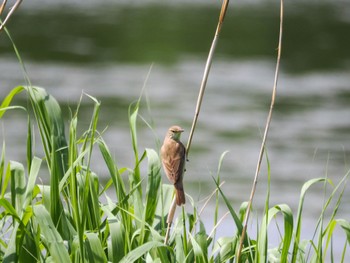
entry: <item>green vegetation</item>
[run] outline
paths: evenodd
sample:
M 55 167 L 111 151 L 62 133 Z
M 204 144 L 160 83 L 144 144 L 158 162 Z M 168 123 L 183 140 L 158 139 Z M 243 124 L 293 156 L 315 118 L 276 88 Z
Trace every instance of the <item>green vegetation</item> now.
M 5 162 L 6 147 L 4 141 L 0 166 L 0 222 L 1 226 L 0 259 L 4 262 L 153 262 L 225 262 L 234 260 L 239 241 L 246 206 L 244 202 L 237 214 L 219 186 L 220 176 L 220 168 L 224 155 L 220 159 L 218 173 L 213 186 L 217 185 L 215 213 L 212 220 L 217 225 L 220 200 L 224 200 L 238 232 L 232 236 L 215 238 L 215 228 L 207 232 L 194 203 L 186 205 L 193 207 L 193 213 L 180 213 L 173 227 L 169 242 L 165 246 L 166 217 L 172 201 L 172 186 L 162 183 L 159 155 L 152 149 L 145 149 L 140 156 L 137 144 L 137 123 L 140 98 L 137 103 L 130 106 L 129 117 L 135 163 L 133 168 L 120 168 L 114 160 L 102 136 L 96 128 L 99 116 L 100 102 L 88 95 L 95 105 L 88 131 L 77 135 L 79 105 L 70 120 L 68 139 L 66 139 L 60 106 L 55 99 L 42 88 L 30 86 L 21 86 L 13 89 L 3 101 L 1 108 L 0 118 L 8 111 L 17 110 L 33 111 L 39 132 L 45 157 L 39 158 L 33 154 L 33 121 L 28 113 L 27 161 L 26 165 L 13 161 Z M 319 178 L 306 182 L 301 191 L 299 208 L 296 217 L 287 204 L 270 206 L 269 199 L 270 189 L 267 190 L 266 207 L 256 238 L 248 235 L 244 242 L 243 262 L 273 262 L 278 259 L 282 262 L 323 262 L 328 258 L 334 258 L 333 249 L 333 230 L 339 225 L 344 231 L 346 238 L 342 255 L 336 255 L 338 259 L 344 257 L 350 241 L 350 222 L 336 217 L 349 172 L 348 172 L 329 196 L 325 196 L 324 208 L 319 218 L 314 237 L 309 240 L 301 240 L 302 214 L 305 196 L 309 187 L 317 183 L 324 183 L 324 190 L 331 182 L 326 178 Z M 109 171 L 110 179 L 104 186 L 98 175 L 90 168 L 94 160 L 92 153 L 94 148 L 98 148 Z M 280 244 L 275 248 L 269 248 L 268 229 L 270 224 L 280 213 L 283 217 Z M 24 90 L 30 99 L 30 108 L 10 105 L 12 99 Z M 47 166 L 47 175 L 50 179 L 50 184 L 44 185 L 37 179 L 44 162 Z M 147 162 L 147 175 L 140 171 L 141 162 Z M 108 195 L 114 192 L 118 200 L 113 200 Z M 326 219 L 325 214 L 331 210 L 331 216 Z M 146 187 L 142 187 L 142 181 L 146 181 Z M 336 204 L 330 207 L 331 201 Z
M 155 149 L 139 150 L 137 128 L 141 98 L 129 106 L 129 122 L 134 163 L 133 167 L 123 167 L 115 161 L 101 132 L 97 129 L 101 102 L 89 95 L 84 95 L 93 101 L 94 107 L 88 129 L 80 133 L 78 114 L 80 109 L 80 102 L 72 114 L 66 131 L 60 104 L 44 89 L 31 85 L 16 48 L 14 48 L 21 64 L 28 85 L 15 87 L 3 100 L 0 109 L 0 119 L 16 110 L 23 110 L 27 115 L 26 163 L 6 160 L 6 144 L 4 140 L 0 161 L 0 258 L 1 262 L 154 262 L 309 262 L 345 262 L 347 249 L 350 243 L 350 222 L 337 216 L 350 170 L 345 174 L 340 182 L 334 186 L 329 178 L 317 178 L 307 181 L 301 189 L 299 205 L 295 216 L 288 204 L 270 205 L 270 163 L 266 156 L 268 181 L 264 211 L 256 226 L 256 234 L 252 234 L 246 228 L 245 220 L 250 204 L 243 202 L 237 212 L 221 188 L 220 170 L 224 160 L 225 152 L 219 159 L 217 175 L 213 180 L 213 194 L 208 193 L 209 198 L 216 198 L 213 216 L 214 227 L 208 231 L 201 219 L 201 212 L 190 196 L 187 206 L 188 212 L 183 208 L 174 222 L 169 239 L 166 243 L 167 217 L 172 203 L 173 187 L 162 183 L 160 159 Z M 316 184 L 323 184 L 323 207 L 313 231 L 313 236 L 304 239 L 302 232 L 304 203 L 308 189 Z M 232 236 L 216 236 L 216 230 L 222 221 L 219 217 L 219 208 L 223 204 L 236 230 Z M 109 177 L 106 183 L 102 183 L 99 176 L 92 168 L 96 160 L 94 156 L 96 150 L 103 156 L 103 165 L 108 169 Z M 274 222 L 278 227 L 279 244 L 274 248 L 270 242 L 270 225 Z M 12 105 L 13 99 L 25 91 L 29 102 L 26 107 Z M 342 229 L 344 234 L 342 252 L 335 255 L 334 248 L 342 242 L 334 232 L 336 228 Z M 48 185 L 40 181 L 39 174 L 49 178 Z M 39 133 L 41 144 L 34 140 L 35 128 Z M 147 167 L 146 172 L 140 168 L 145 162 Z M 43 154 L 37 154 L 39 146 Z M 332 192 L 327 191 L 331 185 Z

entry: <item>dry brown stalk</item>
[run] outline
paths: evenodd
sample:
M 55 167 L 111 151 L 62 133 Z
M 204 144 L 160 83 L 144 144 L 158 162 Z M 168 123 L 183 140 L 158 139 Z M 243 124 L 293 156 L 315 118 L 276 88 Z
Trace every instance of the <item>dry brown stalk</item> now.
M 9 19 L 13 14 L 19 6 L 21 4 L 22 0 L 17 0 L 14 5 L 10 8 L 10 10 L 3 21 L 3 22 L 0 23 L 0 32 L 2 31 Z M 1 5 L 0 8 L 0 16 L 1 16 L 4 10 L 7 3 L 7 0 L 4 0 Z
M 211 47 L 209 53 L 205 67 L 205 68 L 202 80 L 198 97 L 196 107 L 194 118 L 192 124 L 188 141 L 186 149 L 187 157 L 189 156 L 189 153 L 193 136 L 194 131 L 196 126 L 203 98 L 206 86 L 207 81 L 209 74 L 213 58 L 214 52 L 216 48 L 216 43 L 217 45 L 219 35 L 221 31 L 222 26 L 228 6 L 229 0 L 225 0 L 222 4 L 219 20 Z
M 280 22 L 279 35 L 278 50 L 276 66 L 273 86 L 272 95 L 270 106 L 270 108 L 267 119 L 261 146 L 258 159 L 255 175 L 248 204 L 247 211 L 243 224 L 243 228 L 242 233 L 240 238 L 240 242 L 236 257 L 236 262 L 240 262 L 243 245 L 247 229 L 251 208 L 251 207 L 256 189 L 257 184 L 262 160 L 264 153 L 268 133 L 270 126 L 276 95 L 279 72 L 281 54 L 282 46 L 283 21 L 283 0 L 280 0 Z
M 194 117 L 186 149 L 186 155 L 188 159 L 188 157 L 191 144 L 193 135 L 195 129 L 199 114 L 208 77 L 210 70 L 215 49 L 225 16 L 228 6 L 229 0 L 224 0 L 221 9 L 218 23 L 213 41 L 210 49 L 205 68 L 201 84 L 198 98 Z M 170 230 L 176 208 L 176 206 L 172 205 L 169 212 L 167 222 L 168 223 L 166 235 L 164 242 L 164 244 L 167 244 L 169 237 Z

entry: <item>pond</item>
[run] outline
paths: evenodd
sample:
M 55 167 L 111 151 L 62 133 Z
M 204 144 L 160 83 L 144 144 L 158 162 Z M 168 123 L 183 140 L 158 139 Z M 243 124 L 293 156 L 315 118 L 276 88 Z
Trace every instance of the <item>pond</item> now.
M 219 10 L 219 0 L 214 4 L 207 1 L 189 4 L 184 1 L 160 4 L 155 0 L 142 4 L 138 1 L 103 1 L 99 4 L 89 1 L 82 5 L 79 1 L 58 1 L 54 4 L 47 1 L 42 4 L 24 3 L 10 22 L 8 28 L 21 55 L 33 85 L 44 87 L 59 101 L 69 122 L 69 106 L 73 111 L 83 92 L 95 97 L 102 103 L 99 126 L 101 131 L 108 127 L 103 136 L 113 153 L 119 167 L 132 167 L 132 149 L 127 117 L 128 105 L 139 98 L 143 85 L 145 89 L 140 113 L 153 127 L 153 131 L 140 119 L 138 130 L 139 150 L 143 151 L 146 147 L 158 149 L 168 127 L 173 124 L 181 125 L 185 130 L 182 140 L 186 142 L 189 134 L 207 54 L 215 31 Z M 271 205 L 286 203 L 296 212 L 302 185 L 309 179 L 328 176 L 336 185 L 349 170 L 350 132 L 350 18 L 350 4 L 345 1 L 312 1 L 308 3 L 296 2 L 286 3 L 281 67 L 276 103 L 266 148 L 271 171 Z M 271 98 L 278 42 L 279 10 L 278 3 L 249 1 L 249 3 L 231 3 L 215 55 L 194 137 L 185 179 L 186 192 L 198 201 L 209 195 L 215 187 L 212 177 L 216 176 L 219 159 L 223 152 L 228 151 L 223 161 L 220 176 L 225 183 L 222 189 L 237 210 L 242 201 L 248 200 Z M 8 159 L 25 160 L 25 131 L 26 119 L 23 113 L 11 112 L 1 122 L 1 140 L 6 139 Z M 0 39 L 0 93 L 1 99 L 14 87 L 24 83 L 22 72 L 10 42 L 3 33 Z M 306 199 L 305 222 L 316 222 L 323 205 L 323 184 L 311 189 Z M 259 215 L 264 205 L 267 186 L 267 161 L 265 157 L 254 203 L 254 207 Z M 83 96 L 80 118 L 82 129 L 87 127 L 93 108 L 92 102 L 87 96 Z M 343 197 L 343 204 L 337 216 L 349 219 L 350 211 L 345 202 L 350 196 L 347 189 Z M 102 177 L 107 175 L 107 170 L 97 162 L 96 170 Z M 225 220 L 227 229 L 231 221 Z M 335 188 L 329 185 L 328 192 Z M 222 212 L 227 211 L 222 203 Z M 210 217 L 210 208 L 205 215 Z M 97 155 L 95 160 L 103 160 Z

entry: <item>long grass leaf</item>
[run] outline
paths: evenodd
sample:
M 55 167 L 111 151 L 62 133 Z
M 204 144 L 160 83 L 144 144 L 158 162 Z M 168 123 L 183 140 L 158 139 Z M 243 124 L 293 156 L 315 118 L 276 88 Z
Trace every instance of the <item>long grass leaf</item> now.
M 109 149 L 106 143 L 102 139 L 101 137 L 97 142 L 101 153 L 107 167 L 109 171 L 110 176 L 113 182 L 117 197 L 119 202 L 120 202 L 125 199 L 126 195 L 125 186 L 123 181 L 119 173 L 114 161 L 112 157 Z
M 32 143 L 33 137 L 32 132 L 31 121 L 30 116 L 28 116 L 27 121 L 27 152 L 26 156 L 27 160 L 27 170 L 30 171 L 31 169 L 32 162 L 33 156 L 33 141 Z
M 132 104 L 129 107 L 128 113 L 129 119 L 130 130 L 134 155 L 135 164 L 134 167 L 134 171 L 132 179 L 133 179 L 132 184 L 135 185 L 139 183 L 141 179 L 139 163 L 138 145 L 137 140 L 137 120 L 139 107 L 140 99 L 134 104 L 136 105 Z M 142 196 L 142 191 L 141 186 L 138 190 L 140 196 Z
M 94 107 L 92 115 L 88 130 L 84 134 L 81 140 L 82 145 L 81 147 L 81 151 L 87 154 L 79 155 L 77 158 L 81 157 L 82 161 L 81 160 L 82 164 L 77 164 L 85 167 L 79 167 L 79 171 L 76 173 L 77 179 L 76 184 L 78 195 L 79 197 L 76 204 L 79 208 L 79 219 L 77 216 L 76 221 L 79 221 L 80 226 L 78 227 L 80 252 L 82 258 L 85 258 L 85 251 L 82 245 L 83 239 L 83 235 L 86 229 L 91 230 L 98 231 L 100 237 L 100 232 L 99 223 L 96 223 L 96 209 L 96 196 L 97 196 L 93 181 L 95 181 L 90 178 L 93 176 L 90 167 L 92 158 L 92 154 L 94 145 L 96 138 L 98 118 L 100 107 L 100 103 L 93 97 L 87 94 L 84 94 L 88 97 L 94 102 Z M 72 126 L 73 131 L 70 132 L 75 132 Z M 85 162 L 85 156 L 87 160 Z
M 270 197 L 271 175 L 271 169 L 267 151 L 265 148 L 265 152 L 267 167 L 267 186 L 265 202 L 265 206 L 264 208 L 265 214 L 263 218 L 259 236 L 257 240 L 257 256 L 258 262 L 266 262 L 267 258 L 268 250 L 268 228 L 269 220 L 268 222 L 269 217 L 270 203 Z
M 8 108 L 11 103 L 12 100 L 14 96 L 18 94 L 24 90 L 24 87 L 22 86 L 18 86 L 16 87 L 10 91 L 10 93 L 6 96 L 2 102 L 1 106 L 0 107 L 0 120 L 6 111 L 6 109 L 10 109 L 12 108 Z M 22 106 L 21 108 L 23 109 Z
M 319 220 L 318 221 L 317 226 L 321 224 L 322 225 L 324 215 L 328 207 L 341 186 L 343 186 L 340 192 L 336 202 L 335 206 L 329 219 L 329 222 L 324 231 L 321 228 L 320 233 L 322 233 L 319 238 L 319 246 L 318 250 L 320 250 L 320 246 L 324 245 L 323 244 L 323 239 L 326 234 L 325 233 L 327 232 L 331 235 L 328 235 L 328 239 L 326 241 L 326 245 L 322 255 L 324 259 L 328 250 L 328 246 L 331 241 L 333 229 L 327 229 L 330 228 L 334 228 L 335 226 L 335 217 L 339 208 L 345 189 L 346 185 L 346 181 L 350 174 L 350 172 L 347 172 L 340 182 L 339 182 L 333 190 L 324 204 L 322 210 L 321 216 Z
M 221 185 L 220 184 L 220 176 L 221 168 L 225 155 L 230 151 L 226 151 L 221 154 L 218 165 L 216 178 L 217 184 Z M 214 221 L 213 223 L 215 225 L 213 226 L 217 225 L 219 209 L 219 193 L 217 190 L 215 196 L 216 196 L 215 201 L 215 202 Z M 213 235 L 213 240 L 215 240 L 216 234 L 216 229 L 215 227 L 212 237 Z M 214 242 L 213 245 L 214 247 Z
M 201 246 L 194 237 L 190 234 L 189 235 L 190 239 L 194 254 L 195 262 L 198 263 L 204 263 L 208 262 L 206 257 L 201 247 Z M 206 237 L 204 239 L 206 242 Z
M 0 206 L 1 206 L 3 210 L 2 210 L 4 214 L 0 216 L 10 215 L 16 220 L 20 221 L 20 219 L 19 215 L 18 215 L 16 210 L 8 200 L 4 198 L 1 198 L 0 201 Z
M 148 252 L 154 248 L 163 247 L 164 245 L 164 244 L 158 241 L 150 241 L 136 248 L 128 253 L 120 262 L 121 263 L 125 263 L 134 262 L 143 256 Z
M 40 232 L 43 237 L 43 241 L 54 262 L 70 262 L 70 258 L 66 247 L 64 246 L 62 237 L 57 230 L 53 222 L 49 213 L 44 206 L 40 205 L 36 205 L 34 208 L 34 220 L 36 229 Z
M 99 235 L 101 235 L 100 230 L 101 219 L 99 207 L 99 200 L 98 189 L 100 184 L 99 181 L 98 177 L 95 173 L 91 173 L 90 176 L 90 183 L 88 199 L 88 209 L 89 213 L 88 214 L 90 215 L 88 219 L 91 223 L 90 229 L 93 230 L 98 231 Z
M 274 207 L 280 211 L 281 211 L 284 217 L 284 228 L 283 243 L 281 257 L 281 263 L 285 263 L 289 262 L 288 259 L 288 253 L 291 242 L 293 235 L 293 215 L 292 211 L 288 205 L 284 204 L 280 205 Z
M 344 231 L 345 232 L 348 244 L 350 245 L 350 222 L 345 220 L 346 219 L 337 219 L 336 222 L 341 226 Z
M 284 237 L 282 243 L 282 249 L 280 257 L 280 262 L 284 262 L 284 263 L 288 262 L 288 254 L 289 248 L 293 235 L 293 215 L 291 210 L 289 206 L 285 204 L 280 204 L 282 205 L 277 205 L 269 209 L 268 214 L 265 214 L 260 230 L 259 237 L 259 242 L 257 251 L 258 253 L 258 262 L 267 262 L 267 252 L 266 248 L 268 244 L 266 243 L 268 239 L 264 236 L 267 235 L 268 231 L 267 229 L 271 221 L 276 215 L 277 213 L 282 212 L 284 219 Z
M 11 179 L 11 198 L 12 204 L 15 208 L 19 216 L 22 212 L 23 205 L 25 198 L 26 184 L 26 180 L 24 172 L 24 168 L 22 164 L 14 161 L 10 161 Z
M 109 252 L 110 252 L 112 256 L 108 259 L 114 263 L 118 263 L 125 255 L 126 245 L 125 234 L 125 230 L 123 225 L 122 222 L 116 220 L 116 218 L 109 218 L 108 221 L 109 226 L 110 230 L 111 242 L 111 247 L 109 248 Z
M 212 254 L 217 256 L 214 258 L 214 262 L 226 262 L 234 257 L 238 240 L 237 236 L 233 237 L 220 237 L 215 244 L 213 249 Z
M 158 201 L 160 184 L 161 179 L 160 168 L 161 167 L 159 158 L 157 154 L 154 150 L 150 149 L 146 149 L 148 160 L 148 177 L 146 193 L 146 201 L 145 205 L 143 221 L 152 226 L 155 215 L 157 205 Z M 141 233 L 141 244 L 147 239 L 149 232 L 145 232 L 144 226 Z
M 85 245 L 87 252 L 88 262 L 107 262 L 107 259 L 104 252 L 102 245 L 98 236 L 98 234 L 89 232 L 85 234 L 86 238 L 85 241 Z
M 5 154 L 6 144 L 4 140 L 3 142 L 1 155 L 0 164 L 0 194 L 1 194 L 0 198 L 2 197 L 3 189 L 3 181 L 5 177 L 6 173 L 5 172 Z
M 215 184 L 221 195 L 224 200 L 225 203 L 230 212 L 231 215 L 234 220 L 235 224 L 237 228 L 237 234 L 240 236 L 242 234 L 243 228 L 242 221 L 241 223 L 240 219 L 234 210 L 229 201 L 223 192 L 217 181 L 214 179 Z M 246 237 L 244 242 L 247 247 L 248 245 L 248 240 Z
M 291 263 L 295 263 L 297 261 L 297 257 L 299 248 L 300 236 L 301 227 L 302 215 L 303 208 L 305 196 L 306 193 L 309 188 L 316 183 L 323 182 L 325 181 L 325 178 L 317 178 L 309 180 L 305 183 L 304 184 L 301 190 L 301 192 L 299 200 L 298 210 L 296 220 L 296 225 L 294 235 L 295 238 L 294 241 Z
M 36 118 L 40 133 L 47 162 L 50 168 L 51 160 L 52 148 L 55 148 L 57 152 L 54 152 L 56 156 L 57 161 L 57 171 L 58 175 L 62 178 L 66 170 L 68 162 L 67 142 L 65 136 L 65 132 L 64 123 L 60 107 L 58 103 L 54 97 L 46 92 L 46 90 L 38 87 L 28 86 L 24 87 L 27 91 L 32 104 L 32 107 Z
M 27 206 L 31 204 L 33 196 L 33 194 L 35 186 L 36 179 L 39 173 L 40 168 L 41 166 L 42 160 L 36 157 L 32 160 L 32 162 L 31 169 L 28 178 L 28 182 L 24 196 L 25 197 L 22 209 L 24 210 L 22 211 L 26 210 Z
M 160 189 L 160 196 L 158 201 L 153 222 L 153 227 L 158 230 L 163 234 L 161 235 L 165 235 L 166 231 L 166 224 L 167 214 L 171 206 L 173 199 L 173 185 L 163 184 L 161 184 Z
M 58 230 L 61 235 L 63 233 L 65 228 L 62 223 L 65 215 L 62 202 L 60 197 L 59 182 L 61 176 L 60 165 L 60 159 L 56 153 L 56 149 L 55 146 L 58 145 L 54 142 L 52 144 L 52 151 L 50 161 L 51 159 L 50 168 L 50 210 L 51 218 Z M 52 140 L 54 141 L 55 137 L 53 135 Z

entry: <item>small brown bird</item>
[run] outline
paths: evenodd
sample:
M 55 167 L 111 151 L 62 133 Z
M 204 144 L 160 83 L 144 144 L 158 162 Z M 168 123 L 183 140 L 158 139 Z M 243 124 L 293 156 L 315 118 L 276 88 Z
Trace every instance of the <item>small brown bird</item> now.
M 161 148 L 161 156 L 164 170 L 167 176 L 170 181 L 174 186 L 176 191 L 176 205 L 180 206 L 185 203 L 185 194 L 183 186 L 183 175 L 185 167 L 186 151 L 185 146 L 181 143 L 180 138 L 181 134 L 184 130 L 178 126 L 173 126 L 169 128 L 169 129 L 165 137 L 163 144 Z

